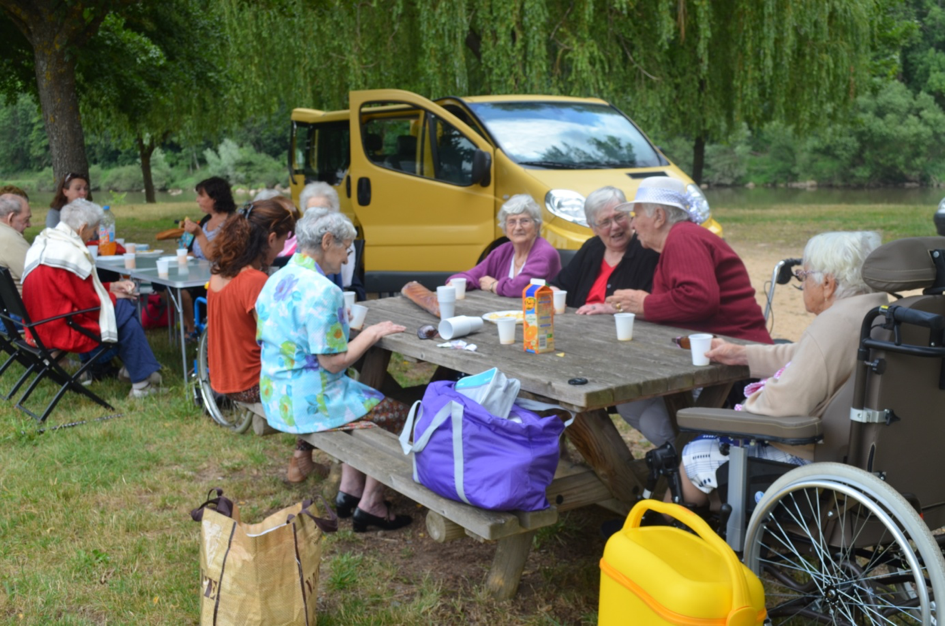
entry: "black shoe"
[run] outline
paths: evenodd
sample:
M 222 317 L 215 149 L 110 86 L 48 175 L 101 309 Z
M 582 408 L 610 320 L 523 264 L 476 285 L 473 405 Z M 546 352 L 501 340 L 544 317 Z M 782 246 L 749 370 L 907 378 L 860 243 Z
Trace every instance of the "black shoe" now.
M 359 533 L 366 532 L 370 526 L 376 526 L 382 530 L 396 530 L 406 526 L 412 522 L 412 517 L 405 515 L 396 515 L 394 519 L 390 520 L 384 517 L 380 517 L 364 512 L 359 508 L 355 508 L 353 515 L 353 528 L 354 532 Z M 390 510 L 389 504 L 387 505 L 388 515 Z
M 360 497 L 356 497 L 339 491 L 335 499 L 336 511 L 338 518 L 347 518 L 351 517 L 360 500 Z

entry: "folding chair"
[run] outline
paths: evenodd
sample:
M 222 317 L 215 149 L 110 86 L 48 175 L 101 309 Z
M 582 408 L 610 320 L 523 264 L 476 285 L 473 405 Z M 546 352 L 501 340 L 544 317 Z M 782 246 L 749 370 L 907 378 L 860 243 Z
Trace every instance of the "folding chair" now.
M 45 421 L 67 391 L 76 392 L 111 410 L 116 410 L 111 405 L 82 385 L 79 379 L 95 362 L 100 355 L 109 346 L 102 345 L 75 374 L 70 374 L 58 363 L 67 352 L 46 347 L 34 329 L 53 320 L 64 319 L 68 326 L 99 343 L 101 338 L 76 324 L 73 318 L 78 315 L 98 311 L 100 307 L 86 309 L 52 317 L 34 322 L 30 317 L 8 269 L 0 267 L 0 316 L 7 333 L 7 347 L 13 347 L 17 354 L 14 358 L 26 367 L 26 371 L 8 394 L 7 399 L 12 398 L 29 377 L 34 377 L 16 404 L 17 408 L 23 411 L 41 423 Z M 23 406 L 39 384 L 46 377 L 59 385 L 59 389 L 42 414 L 37 414 Z M 35 345 L 28 344 L 16 324 L 13 315 L 19 316 L 23 328 L 30 331 Z

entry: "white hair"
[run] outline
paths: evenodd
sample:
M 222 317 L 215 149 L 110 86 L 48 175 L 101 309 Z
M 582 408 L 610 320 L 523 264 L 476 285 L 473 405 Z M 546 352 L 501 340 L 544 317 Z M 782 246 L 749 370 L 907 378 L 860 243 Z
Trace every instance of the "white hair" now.
M 596 223 L 597 214 L 602 210 L 613 204 L 622 204 L 626 202 L 626 197 L 623 191 L 615 187 L 609 186 L 605 186 L 590 193 L 585 200 L 584 207 L 585 217 L 587 224 L 593 227 Z
M 302 213 L 306 212 L 308 208 L 308 203 L 312 198 L 323 197 L 327 199 L 329 204 L 328 208 L 335 212 L 340 212 L 340 201 L 336 190 L 330 185 L 324 182 L 314 182 L 308 184 L 302 189 L 299 199 L 299 208 Z
M 6 218 L 9 214 L 18 215 L 28 204 L 27 200 L 20 196 L 15 194 L 4 194 L 0 196 L 0 219 Z
M 682 222 L 691 221 L 691 217 L 689 213 L 677 207 L 673 206 L 655 203 L 639 203 L 637 207 L 636 211 L 643 212 L 648 216 L 652 216 L 656 209 L 660 208 L 664 210 L 666 216 L 667 224 L 671 225 Z
M 527 194 L 518 194 L 513 196 L 503 204 L 498 214 L 498 224 L 503 231 L 506 232 L 506 221 L 510 216 L 525 213 L 535 221 L 536 227 L 540 230 L 542 220 L 541 209 L 531 196 Z
M 275 189 L 264 189 L 259 191 L 253 199 L 254 203 L 256 201 L 268 200 L 282 196 L 281 192 Z
M 62 207 L 60 215 L 60 221 L 65 223 L 71 228 L 78 233 L 83 225 L 93 229 L 97 228 L 101 222 L 104 216 L 104 212 L 101 206 L 85 199 L 80 198 L 69 203 Z
M 835 295 L 837 299 L 874 292 L 862 279 L 862 267 L 865 260 L 870 253 L 881 245 L 881 236 L 875 231 L 858 231 L 856 232 L 829 232 L 816 235 L 809 240 L 805 247 L 803 261 L 805 267 L 817 275 L 831 275 L 837 283 Z
M 357 235 L 357 231 L 347 216 L 341 213 L 332 212 L 322 209 L 318 210 L 314 209 L 306 213 L 296 224 L 295 232 L 299 250 L 306 252 L 320 251 L 322 239 L 326 233 L 331 234 L 336 244 L 341 245 L 354 239 Z

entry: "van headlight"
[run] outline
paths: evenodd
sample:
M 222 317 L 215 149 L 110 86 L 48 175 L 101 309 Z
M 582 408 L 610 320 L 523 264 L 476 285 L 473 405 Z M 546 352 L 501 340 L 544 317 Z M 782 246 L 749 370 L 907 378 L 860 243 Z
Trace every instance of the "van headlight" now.
M 694 223 L 698 224 L 702 224 L 711 217 L 711 211 L 707 200 L 704 194 L 698 185 L 691 183 L 687 185 L 687 197 L 690 207 L 690 215 Z
M 584 207 L 585 197 L 575 191 L 563 189 L 553 189 L 546 194 L 545 201 L 547 210 L 556 216 L 577 224 L 587 227 L 588 225 L 585 218 Z

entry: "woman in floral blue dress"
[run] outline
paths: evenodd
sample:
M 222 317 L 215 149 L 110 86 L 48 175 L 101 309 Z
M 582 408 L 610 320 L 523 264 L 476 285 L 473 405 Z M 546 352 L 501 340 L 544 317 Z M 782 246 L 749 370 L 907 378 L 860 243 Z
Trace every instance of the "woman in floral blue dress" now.
M 325 276 L 337 273 L 347 260 L 347 250 L 357 232 L 344 214 L 308 211 L 296 226 L 298 251 L 283 268 L 271 276 L 257 298 L 256 311 L 258 316 L 257 339 L 261 347 L 260 394 L 269 425 L 284 432 L 299 434 L 376 425 L 399 434 L 406 419 L 407 407 L 348 377 L 345 372 L 383 336 L 404 331 L 404 327 L 388 321 L 364 328 L 354 340 L 348 341 L 349 327 L 342 291 Z M 410 516 L 393 514 L 385 501 L 380 483 L 347 465 L 342 465 L 342 478 L 336 505 L 339 517 L 353 517 L 354 532 L 362 532 L 372 525 L 389 531 L 410 524 Z

